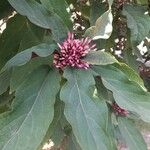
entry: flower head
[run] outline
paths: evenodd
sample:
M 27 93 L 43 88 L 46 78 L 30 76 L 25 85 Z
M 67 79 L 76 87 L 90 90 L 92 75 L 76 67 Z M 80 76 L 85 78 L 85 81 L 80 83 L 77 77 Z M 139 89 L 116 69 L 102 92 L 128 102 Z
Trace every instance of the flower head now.
M 128 111 L 124 109 L 119 107 L 119 106 L 115 101 L 112 105 L 113 110 L 114 110 L 117 115 L 126 116 L 130 113 Z
M 81 59 L 88 54 L 90 50 L 95 50 L 96 45 L 94 43 L 92 46 L 91 42 L 92 40 L 88 38 L 76 39 L 74 38 L 74 34 L 72 33 L 68 33 L 68 37 L 62 44 L 58 44 L 59 48 L 60 48 L 60 52 L 56 51 L 55 50 L 54 57 L 54 64 L 57 68 L 61 68 L 61 69 L 67 66 L 75 67 L 78 68 L 82 68 L 86 69 L 89 68 L 89 64 L 83 60 Z

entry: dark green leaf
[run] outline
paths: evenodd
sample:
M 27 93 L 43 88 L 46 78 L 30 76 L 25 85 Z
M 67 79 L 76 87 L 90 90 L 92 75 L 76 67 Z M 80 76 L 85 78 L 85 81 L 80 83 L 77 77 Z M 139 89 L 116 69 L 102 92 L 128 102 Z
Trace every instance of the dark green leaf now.
M 128 148 L 132 150 L 147 150 L 147 148 L 146 143 L 145 143 L 143 138 L 140 132 L 135 128 L 133 123 L 129 120 L 127 118 L 123 118 L 119 117 L 118 120 L 118 125 L 123 138 L 124 138 L 124 139 L 126 143 Z
M 67 11 L 66 9 L 69 7 L 66 2 L 65 0 L 40 0 L 43 5 L 49 10 L 51 11 L 49 12 L 54 12 L 62 19 L 69 29 L 72 29 L 72 26 L 70 18 L 71 17 Z
M 125 49 L 123 52 L 125 62 L 132 68 L 137 71 L 138 71 L 139 63 L 141 63 L 137 61 L 137 57 L 134 53 L 133 55 L 132 48 L 127 48 L 129 49 Z
M 95 85 L 97 89 L 97 93 L 100 98 L 106 100 L 106 101 L 109 100 L 108 90 L 106 88 L 103 84 L 101 79 L 102 78 L 98 76 L 94 78 L 96 79 L 95 80 L 96 84 Z
M 95 0 L 97 1 L 92 1 L 90 7 L 91 7 L 90 10 L 90 21 L 91 25 L 94 25 L 97 19 L 106 11 L 105 8 L 105 4 L 101 2 L 98 0 L 99 1 Z
M 4 18 L 4 19 L 10 15 L 13 11 L 13 9 L 7 0 L 1 0 L 0 3 L 0 20 Z
M 46 33 L 45 29 L 39 27 L 33 24 L 27 20 L 27 30 L 24 34 L 21 40 L 19 47 L 19 52 L 29 48 L 37 45 L 41 43 L 42 43 L 46 42 L 44 41 L 45 33 Z
M 33 52 L 39 56 L 42 57 L 46 57 L 52 54 L 54 51 L 56 47 L 56 45 L 54 44 L 49 45 L 47 44 L 39 44 L 39 45 L 32 47 L 26 50 L 21 52 L 16 55 L 6 63 L 6 64 L 2 70 L 2 71 L 10 68 L 16 66 L 21 66 L 27 63 L 31 59 L 32 55 Z
M 101 50 L 97 51 L 92 51 L 86 56 L 84 60 L 90 64 L 95 65 L 104 65 L 116 63 L 117 61 L 114 56 L 113 56 L 110 54 L 106 52 L 100 51 Z
M 10 111 L 11 109 L 11 104 L 14 97 L 14 93 L 10 94 L 9 95 L 9 90 L 6 91 L 6 92 L 1 95 L 0 96 L 0 114 L 6 112 L 6 111 Z
M 35 24 L 39 26 L 47 29 L 51 29 L 55 40 L 59 41 L 65 38 L 67 34 L 68 30 L 67 26 L 65 25 L 63 21 L 56 13 L 48 11 L 43 5 L 35 1 L 31 0 L 8 0 L 13 7 L 22 15 L 27 16 L 30 21 Z
M 41 150 L 44 145 L 47 141 L 51 139 L 54 142 L 55 146 L 58 146 L 63 138 L 64 136 L 64 132 L 61 126 L 60 121 L 61 118 L 63 114 L 63 110 L 64 106 L 62 102 L 56 98 L 57 99 L 54 106 L 54 117 L 52 122 L 49 127 L 43 140 L 38 149 L 39 150 Z
M 142 88 L 146 90 L 144 86 L 143 80 L 142 80 L 137 72 L 136 72 L 131 68 L 127 65 L 123 63 L 117 63 L 119 64 L 114 64 L 114 66 L 115 66 L 119 69 L 125 74 L 126 74 L 126 75 L 130 81 L 133 81 L 137 83 L 141 86 L 144 87 Z
M 103 83 L 107 89 L 111 90 L 115 99 L 115 100 L 119 105 L 119 106 L 132 112 L 134 112 L 140 116 L 141 118 L 142 119 L 147 122 L 150 122 L 150 93 L 145 91 L 139 84 L 134 81 L 130 80 L 132 78 L 129 78 L 120 70 L 118 68 L 111 65 L 107 65 L 109 66 L 98 66 L 92 67 L 95 72 L 99 74 L 102 78 Z
M 22 66 L 13 68 L 13 69 L 10 82 L 10 91 L 12 92 L 16 90 L 26 78 L 28 75 L 40 66 L 43 65 L 48 65 L 52 63 L 50 61 L 52 60 L 48 57 L 44 58 L 36 57 L 38 58 L 35 58 L 30 61 L 26 64 Z
M 147 10 L 147 8 L 142 6 L 134 5 L 125 5 L 123 11 L 123 16 L 124 14 L 127 18 L 127 22 L 129 29 L 130 27 L 131 33 L 131 40 L 134 41 L 141 42 L 150 32 L 150 18 L 148 14 L 145 14 L 145 13 Z
M 28 77 L 18 88 L 16 92 L 16 97 L 13 104 L 13 111 L 7 114 L 3 115 L 0 116 L 0 149 L 3 150 L 16 150 L 36 150 L 42 141 L 51 122 L 52 122 L 54 114 L 54 106 L 56 94 L 58 93 L 59 89 L 59 82 L 60 78 L 58 73 L 52 69 L 49 68 L 49 66 L 42 66 L 32 73 Z
M 95 84 L 95 82 L 90 70 L 79 70 L 81 69 L 75 70 L 68 69 L 64 71 L 64 76 L 67 80 L 66 84 L 64 86 L 61 91 L 61 98 L 65 103 L 65 114 L 66 118 L 72 126 L 73 132 L 82 149 L 90 150 L 92 149 L 97 150 L 102 149 L 104 150 L 111 149 L 113 150 L 111 141 L 109 141 L 109 137 L 107 134 L 108 112 L 107 108 L 106 103 L 98 98 L 95 94 L 93 96 L 93 88 Z
M 1 73 L 0 74 L 0 95 L 5 92 L 6 92 L 10 84 L 11 72 L 11 70 L 7 70 Z
M 72 134 L 68 137 L 68 141 L 69 140 L 67 144 L 68 144 L 67 149 L 68 150 L 82 150 L 76 140 L 74 135 Z
M 19 48 L 20 42 L 22 38 L 26 32 L 26 19 L 23 17 L 19 15 L 16 15 L 16 16 L 10 19 L 9 20 L 7 24 L 7 28 L 5 29 L 3 33 L 0 37 L 0 70 L 4 64 L 12 57 L 17 53 Z

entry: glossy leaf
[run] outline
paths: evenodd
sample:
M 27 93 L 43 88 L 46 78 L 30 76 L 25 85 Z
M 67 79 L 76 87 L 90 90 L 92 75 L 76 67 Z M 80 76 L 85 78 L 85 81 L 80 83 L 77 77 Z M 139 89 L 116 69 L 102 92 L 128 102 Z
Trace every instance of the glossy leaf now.
M 135 113 L 143 119 L 144 121 L 149 122 L 150 122 L 150 93 L 145 91 L 139 84 L 134 81 L 130 81 L 130 80 L 122 71 L 115 67 L 111 65 L 107 65 L 109 66 L 98 66 L 92 67 L 95 72 L 99 74 L 102 78 L 103 83 L 107 89 L 111 90 L 113 93 L 114 98 L 115 100 L 119 105 L 121 107 Z
M 46 57 L 52 54 L 54 51 L 56 47 L 56 45 L 54 44 L 49 45 L 47 44 L 39 44 L 39 45 L 32 47 L 26 50 L 21 52 L 16 55 L 6 63 L 6 64 L 2 70 L 5 70 L 15 66 L 21 66 L 25 64 L 30 61 L 31 57 L 32 59 L 32 54 L 33 52 L 39 56 L 42 57 Z
M 113 56 L 110 54 L 106 52 L 100 51 L 101 50 L 97 51 L 92 51 L 83 59 L 90 64 L 95 65 L 104 65 L 116 63 L 117 61 L 114 56 Z
M 64 76 L 67 80 L 66 84 L 64 86 L 61 91 L 61 98 L 65 103 L 65 109 L 64 111 L 66 118 L 71 125 L 73 130 L 73 132 L 78 142 L 82 149 L 90 150 L 92 149 L 97 150 L 102 149 L 104 150 L 111 149 L 113 150 L 111 141 L 109 141 L 109 135 L 107 134 L 108 112 L 107 107 L 105 102 L 99 99 L 96 95 L 94 97 L 92 87 L 93 87 L 95 83 L 92 75 L 88 69 L 87 71 L 78 69 L 79 70 L 66 69 L 64 72 Z
M 58 93 L 59 89 L 59 74 L 54 71 L 47 66 L 42 66 L 28 76 L 26 80 L 21 84 L 17 90 L 15 95 L 15 99 L 13 105 L 13 111 L 4 115 L 0 115 L 0 149 L 3 150 L 16 150 L 36 150 L 37 148 L 40 144 L 44 137 L 49 126 L 53 119 L 54 113 L 54 106 L 56 94 Z
M 37 2 L 32 0 L 8 0 L 13 7 L 22 15 L 27 16 L 30 21 L 35 24 L 39 26 L 47 29 L 51 29 L 55 40 L 59 41 L 64 39 L 66 37 L 68 30 L 67 26 L 66 26 L 61 18 L 55 13 L 48 11 L 44 6 Z
M 118 125 L 122 136 L 126 143 L 128 148 L 132 150 L 147 150 L 147 146 L 141 134 L 131 121 L 126 118 L 123 118 L 119 117 L 118 120 Z

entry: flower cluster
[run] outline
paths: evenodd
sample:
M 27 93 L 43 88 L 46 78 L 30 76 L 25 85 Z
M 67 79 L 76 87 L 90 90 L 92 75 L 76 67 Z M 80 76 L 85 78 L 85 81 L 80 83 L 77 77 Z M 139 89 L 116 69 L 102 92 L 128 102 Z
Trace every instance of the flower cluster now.
M 124 109 L 119 107 L 117 103 L 114 102 L 112 105 L 112 109 L 114 110 L 117 115 L 126 116 L 130 113 L 128 111 Z
M 56 67 L 59 68 L 63 69 L 64 67 L 69 66 L 73 67 L 86 69 L 89 68 L 89 64 L 83 60 L 81 59 L 84 57 L 88 54 L 90 50 L 95 50 L 96 45 L 91 43 L 92 40 L 88 38 L 76 39 L 74 38 L 74 34 L 72 33 L 68 33 L 68 37 L 62 44 L 58 44 L 59 48 L 60 48 L 60 52 L 56 51 L 55 50 L 54 57 L 54 62 L 53 62 Z

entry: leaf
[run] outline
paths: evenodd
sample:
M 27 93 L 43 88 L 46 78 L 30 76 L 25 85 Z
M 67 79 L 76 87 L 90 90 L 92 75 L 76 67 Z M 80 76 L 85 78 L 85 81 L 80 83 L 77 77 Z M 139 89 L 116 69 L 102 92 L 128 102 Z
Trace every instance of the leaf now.
M 144 14 L 147 10 L 147 8 L 142 6 L 134 5 L 125 5 L 123 9 L 123 16 L 124 14 L 127 18 L 127 24 L 131 31 L 131 41 L 133 42 L 138 41 L 136 42 L 141 42 L 150 32 L 150 18 L 148 14 Z
M 8 22 L 7 23 L 7 27 L 4 31 L 0 37 L 0 70 L 6 62 L 17 53 L 19 48 L 20 42 L 24 36 L 24 35 L 26 32 L 27 27 L 26 26 L 26 21 L 25 17 L 23 17 L 19 15 L 15 15 L 14 17 L 10 18 Z
M 102 149 L 104 150 L 111 149 L 113 150 L 111 141 L 109 141 L 109 135 L 107 135 L 107 124 L 108 112 L 107 107 L 105 102 L 101 100 L 96 96 L 93 96 L 93 93 L 92 88 L 95 84 L 93 77 L 90 71 L 91 70 L 79 70 L 81 69 L 74 70 L 70 69 L 66 69 L 64 72 L 64 76 L 67 80 L 66 84 L 63 87 L 60 94 L 60 98 L 64 101 L 65 105 L 65 108 L 64 113 L 66 118 L 71 125 L 73 130 L 73 132 L 77 140 L 77 141 L 82 149 L 90 150 L 92 149 L 97 150 Z
M 40 0 L 43 5 L 49 10 L 52 12 L 55 12 L 59 17 L 60 15 L 60 18 L 64 21 L 65 25 L 68 25 L 66 26 L 70 29 L 72 28 L 72 24 L 70 19 L 71 15 L 68 13 L 66 9 L 69 7 L 65 0 Z
M 127 64 L 132 68 L 137 71 L 138 71 L 139 63 L 138 61 L 137 63 L 137 57 L 134 53 L 133 55 L 132 49 L 133 50 L 132 48 L 127 48 L 127 49 L 123 51 L 124 59 Z M 130 40 L 129 38 L 128 42 Z
M 10 84 L 11 72 L 11 70 L 7 70 L 1 73 L 0 74 L 0 95 L 5 92 L 6 92 Z
M 11 68 L 15 66 L 21 66 L 25 64 L 30 61 L 33 52 L 39 56 L 42 57 L 46 57 L 52 54 L 54 51 L 56 47 L 56 45 L 55 44 L 51 44 L 51 45 L 46 44 L 42 43 L 44 44 L 40 44 L 36 46 L 30 48 L 26 50 L 21 52 L 16 55 L 6 63 L 7 64 L 3 67 L 2 71 L 6 70 L 7 69 Z
M 140 132 L 136 129 L 134 124 L 129 120 L 127 118 L 123 118 L 119 117 L 118 120 L 118 125 L 121 133 L 129 149 L 134 150 L 147 150 L 147 147 L 145 142 Z
M 59 81 L 60 79 L 59 74 L 52 69 L 49 68 L 49 66 L 42 66 L 28 76 L 28 77 L 20 86 L 17 90 L 16 93 L 16 97 L 13 104 L 13 111 L 7 114 L 3 115 L 0 116 L 0 149 L 3 150 L 16 150 L 36 150 L 37 148 L 40 144 L 45 135 L 48 128 L 53 119 L 54 113 L 54 106 L 56 94 L 58 93 L 60 87 L 59 86 Z
M 86 37 L 87 36 L 91 38 L 93 38 L 94 34 L 95 26 L 92 26 L 90 27 L 85 31 L 84 36 Z
M 67 26 L 65 25 L 63 21 L 56 13 L 48 11 L 43 5 L 35 1 L 31 0 L 8 0 L 13 7 L 22 15 L 27 16 L 30 21 L 35 24 L 39 26 L 47 29 L 51 29 L 54 37 L 57 42 L 58 40 L 58 42 L 62 40 L 66 37 L 68 30 Z
M 71 134 L 68 139 L 69 140 L 68 143 L 67 150 L 82 150 L 76 140 L 74 135 L 72 134 Z
M 24 35 L 21 40 L 19 47 L 19 52 L 29 48 L 37 45 L 43 43 L 45 43 L 44 39 L 46 32 L 46 30 L 37 26 L 33 24 L 29 21 L 27 19 L 27 25 L 28 23 L 27 30 L 24 34 Z
M 145 86 L 144 85 L 143 81 L 140 77 L 139 74 L 127 65 L 124 63 L 119 63 L 117 64 L 117 63 L 113 65 L 115 66 L 119 69 L 127 76 L 130 81 L 133 81 L 139 84 L 142 88 L 146 90 Z
M 116 67 L 112 66 L 113 65 L 109 65 L 107 66 L 93 66 L 92 69 L 98 74 L 102 77 L 102 80 L 105 87 L 113 92 L 113 95 L 115 100 L 119 106 L 130 111 L 135 113 L 141 117 L 141 119 L 142 119 L 147 122 L 150 122 L 150 93 L 145 91 L 139 84 L 134 81 L 130 81 L 124 73 Z
M 105 65 L 110 64 L 118 62 L 117 61 L 114 56 L 113 56 L 110 54 L 109 53 L 98 50 L 99 51 L 91 51 L 84 59 L 84 61 L 88 62 L 89 64 L 96 65 Z
M 85 35 L 90 37 L 94 39 L 92 40 L 103 39 L 108 39 L 111 35 L 113 28 L 112 26 L 113 16 L 111 12 L 111 6 L 113 1 L 111 0 L 109 2 L 108 0 L 109 6 L 109 10 L 102 14 L 96 21 L 95 25 L 92 26 L 86 30 Z
M 95 25 L 96 20 L 105 12 L 105 4 L 100 1 L 91 1 L 90 4 L 90 23 L 91 25 Z
M 108 91 L 105 86 L 104 86 L 100 77 L 98 76 L 95 77 L 95 83 L 97 84 L 95 84 L 97 91 L 97 95 L 102 99 L 106 101 L 110 100 L 109 99 L 109 96 Z
M 30 61 L 26 64 L 22 66 L 18 67 L 14 67 L 12 73 L 10 83 L 10 91 L 12 92 L 16 90 L 22 83 L 26 79 L 28 75 L 40 66 L 43 65 L 47 65 L 51 64 L 50 59 L 51 58 L 47 57 L 42 58 L 39 57 L 35 58 L 30 60 L 32 61 Z
M 63 101 L 58 100 L 57 98 L 58 94 L 56 97 L 56 101 L 54 107 L 54 116 L 53 120 L 48 129 L 44 138 L 42 142 L 38 148 L 38 150 L 41 150 L 46 142 L 50 139 L 54 142 L 54 143 L 56 147 L 59 142 L 59 145 L 64 135 L 64 131 L 62 129 L 60 124 L 60 120 L 62 116 L 63 112 L 63 106 L 64 106 L 62 102 Z
M 112 25 L 113 17 L 111 11 L 111 9 L 110 9 L 104 13 L 100 18 L 98 18 L 95 24 L 94 36 L 93 38 L 94 40 L 102 38 L 100 39 L 108 39 L 111 35 L 113 29 Z

